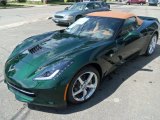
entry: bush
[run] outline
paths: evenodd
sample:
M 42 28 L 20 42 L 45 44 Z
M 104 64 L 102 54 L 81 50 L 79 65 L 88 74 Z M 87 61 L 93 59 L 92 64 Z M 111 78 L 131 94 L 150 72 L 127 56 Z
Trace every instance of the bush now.
M 1 2 L 0 0 L 0 4 L 4 5 L 5 7 L 7 3 L 7 1 L 6 0 L 2 0 Z
M 18 0 L 18 2 L 26 2 L 28 0 Z

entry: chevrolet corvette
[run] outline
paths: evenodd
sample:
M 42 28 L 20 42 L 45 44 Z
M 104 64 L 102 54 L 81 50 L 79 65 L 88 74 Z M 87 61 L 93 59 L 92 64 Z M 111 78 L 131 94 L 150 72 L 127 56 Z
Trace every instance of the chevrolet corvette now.
M 95 93 L 103 77 L 107 75 L 120 65 L 138 55 L 144 55 L 149 56 L 154 53 L 159 36 L 159 22 L 156 18 L 141 16 L 137 16 L 131 13 L 115 11 L 104 11 L 102 12 L 96 12 L 87 14 L 85 17 L 81 18 L 65 29 L 61 30 L 53 31 L 39 35 L 36 35 L 28 38 L 18 45 L 13 51 L 6 62 L 5 67 L 5 82 L 7 85 L 9 90 L 14 93 L 17 100 L 31 104 L 46 106 L 59 107 L 65 106 L 69 103 L 75 104 L 84 102 L 90 99 Z

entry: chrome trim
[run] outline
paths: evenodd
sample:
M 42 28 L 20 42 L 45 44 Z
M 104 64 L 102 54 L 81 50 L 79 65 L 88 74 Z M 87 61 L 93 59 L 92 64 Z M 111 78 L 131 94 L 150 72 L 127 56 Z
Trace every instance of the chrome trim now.
M 24 93 L 31 95 L 34 95 L 34 93 L 25 91 L 18 88 L 11 84 L 7 82 L 8 85 L 21 92 Z

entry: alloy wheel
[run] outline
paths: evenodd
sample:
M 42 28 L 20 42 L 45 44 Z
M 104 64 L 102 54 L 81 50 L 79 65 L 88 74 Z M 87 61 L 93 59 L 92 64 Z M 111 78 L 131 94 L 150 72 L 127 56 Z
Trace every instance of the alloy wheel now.
M 151 54 L 153 53 L 156 47 L 157 41 L 157 35 L 154 35 L 151 40 L 150 44 L 149 45 L 148 53 Z
M 86 72 L 82 74 L 81 74 L 74 83 L 72 89 L 72 94 L 73 98 L 77 101 L 82 102 L 90 98 L 94 93 L 98 85 L 98 79 L 97 75 L 93 72 Z

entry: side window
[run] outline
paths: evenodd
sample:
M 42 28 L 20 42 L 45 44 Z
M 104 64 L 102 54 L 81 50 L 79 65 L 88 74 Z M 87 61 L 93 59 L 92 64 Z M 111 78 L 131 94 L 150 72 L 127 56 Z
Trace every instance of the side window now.
M 132 31 L 136 30 L 138 26 L 137 21 L 135 17 L 131 17 L 131 18 L 126 19 L 123 25 L 120 35 L 121 36 L 125 35 Z
M 90 10 L 94 9 L 94 4 L 92 3 L 88 3 L 86 7 Z
M 100 7 L 102 6 L 98 3 L 94 3 L 94 9 L 102 8 Z
M 107 3 L 105 2 L 103 2 L 101 3 L 103 7 L 106 7 L 107 5 Z

